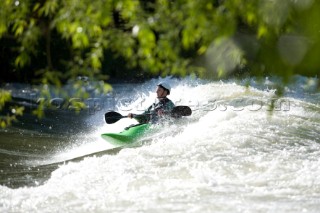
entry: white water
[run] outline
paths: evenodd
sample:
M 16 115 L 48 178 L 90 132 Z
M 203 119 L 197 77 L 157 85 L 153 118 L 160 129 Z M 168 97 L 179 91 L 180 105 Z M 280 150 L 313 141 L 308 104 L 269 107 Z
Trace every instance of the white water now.
M 186 79 L 181 81 L 171 80 L 174 85 L 170 98 L 179 105 L 192 105 L 194 115 L 185 119 L 183 124 L 177 124 L 165 129 L 147 144 L 140 147 L 123 149 L 117 154 L 98 157 L 89 157 L 79 162 L 73 162 L 63 165 L 52 173 L 51 177 L 43 186 L 13 189 L 0 185 L 0 212 L 273 212 L 320 212 L 320 129 L 319 125 L 320 117 L 319 94 L 293 87 L 283 99 L 285 105 L 277 105 L 271 117 L 268 108 L 269 101 L 273 96 L 275 90 L 247 88 L 233 82 L 229 83 L 216 82 L 210 83 Z M 79 147 L 70 149 L 56 157 L 71 157 L 88 153 L 106 146 L 97 136 L 111 126 L 105 125 L 93 133 L 86 133 Z M 124 111 L 132 108 L 147 107 L 154 99 L 154 84 L 158 81 L 154 80 L 135 88 L 146 101 L 139 100 L 126 107 L 118 107 Z M 124 119 L 112 127 L 115 131 L 132 122 L 132 120 Z M 297 86 L 306 87 L 301 82 Z

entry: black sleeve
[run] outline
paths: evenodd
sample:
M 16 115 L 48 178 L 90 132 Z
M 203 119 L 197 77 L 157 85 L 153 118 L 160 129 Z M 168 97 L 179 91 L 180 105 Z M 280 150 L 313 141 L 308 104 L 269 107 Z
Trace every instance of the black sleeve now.
M 150 119 L 151 114 L 150 116 L 151 110 L 153 105 L 149 106 L 147 110 L 143 113 L 139 115 L 135 115 L 134 119 L 135 118 L 139 123 L 147 123 L 151 120 Z

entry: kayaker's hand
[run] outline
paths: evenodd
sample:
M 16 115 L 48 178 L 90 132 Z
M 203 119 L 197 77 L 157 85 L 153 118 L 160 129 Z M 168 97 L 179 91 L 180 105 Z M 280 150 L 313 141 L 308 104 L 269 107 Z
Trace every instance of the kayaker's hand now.
M 133 118 L 133 114 L 131 113 L 130 112 L 127 116 L 127 117 L 132 119 Z

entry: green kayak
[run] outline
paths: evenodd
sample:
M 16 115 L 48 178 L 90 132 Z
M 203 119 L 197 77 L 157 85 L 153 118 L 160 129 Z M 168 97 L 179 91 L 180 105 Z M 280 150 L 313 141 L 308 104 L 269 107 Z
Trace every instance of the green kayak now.
M 130 127 L 119 133 L 105 133 L 101 135 L 103 139 L 104 139 L 108 142 L 115 145 L 121 145 L 130 144 L 134 142 L 143 136 L 145 132 L 149 130 L 151 125 L 149 124 L 140 124 Z
M 101 135 L 106 141 L 112 144 L 117 145 L 123 145 L 130 144 L 136 141 L 143 136 L 147 132 L 154 132 L 150 130 L 155 130 L 159 128 L 152 128 L 150 127 L 155 125 L 147 124 L 138 124 L 133 126 L 132 126 L 119 133 L 106 133 Z M 177 106 L 172 109 L 172 110 L 169 115 L 170 116 L 175 119 L 181 118 L 183 116 L 189 116 L 193 113 L 192 112 L 191 108 L 187 106 Z M 124 116 L 119 113 L 112 111 L 108 111 L 110 112 L 105 113 L 105 120 L 107 124 L 112 124 L 118 121 L 123 118 L 128 118 L 128 116 Z M 134 117 L 137 117 L 142 115 L 134 115 Z

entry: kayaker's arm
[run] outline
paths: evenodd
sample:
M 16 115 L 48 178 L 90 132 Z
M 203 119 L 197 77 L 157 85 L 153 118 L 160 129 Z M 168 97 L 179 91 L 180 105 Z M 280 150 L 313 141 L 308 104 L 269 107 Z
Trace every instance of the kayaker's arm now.
M 129 113 L 128 116 L 129 118 L 133 118 L 137 120 L 140 124 L 142 123 L 146 123 L 150 122 L 152 116 L 150 115 L 153 115 L 153 118 L 158 119 L 157 117 L 170 116 L 172 109 L 176 106 L 171 102 L 173 101 L 169 101 L 164 104 L 158 105 L 160 106 L 153 111 L 152 110 L 154 106 L 155 105 L 152 105 L 145 111 L 141 114 L 138 115 L 136 114 Z
M 134 114 L 130 113 L 128 114 L 128 118 L 132 118 L 131 119 L 133 118 L 137 120 L 140 124 L 143 123 L 148 123 L 150 120 L 151 110 L 153 105 L 152 105 L 148 107 L 148 109 L 141 114 Z
M 140 115 L 130 113 L 128 114 L 128 118 L 129 118 L 133 119 L 132 118 L 136 119 L 139 123 L 145 123 L 149 122 L 150 118 L 150 115 L 148 114 L 140 114 Z
M 144 113 L 140 115 L 137 115 L 130 113 L 126 116 L 124 116 L 117 112 L 112 111 L 108 111 L 110 112 L 105 113 L 105 120 L 107 124 L 112 124 L 118 121 L 123 118 L 133 118 L 137 119 L 140 123 L 145 123 L 149 122 L 151 113 L 147 113 L 149 114 Z M 187 106 L 177 106 L 173 108 L 170 114 L 171 117 L 178 118 L 182 116 L 189 116 L 192 114 L 192 110 Z

